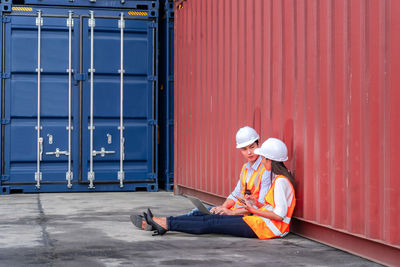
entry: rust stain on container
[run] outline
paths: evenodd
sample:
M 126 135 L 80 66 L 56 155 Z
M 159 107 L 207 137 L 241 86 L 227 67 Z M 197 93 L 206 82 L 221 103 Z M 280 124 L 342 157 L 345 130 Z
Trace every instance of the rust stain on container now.
M 290 160 L 286 164 L 295 172 L 297 203 L 295 214 L 298 224 L 296 228 L 302 235 L 310 232 L 300 224 L 313 224 L 335 231 L 366 240 L 371 244 L 376 243 L 392 249 L 383 257 L 366 249 L 369 255 L 362 255 L 391 265 L 400 254 L 400 185 L 396 164 L 400 159 L 400 75 L 396 75 L 400 68 L 400 2 L 392 0 L 325 0 L 286 0 L 282 1 L 264 0 L 196 0 L 180 1 L 176 7 L 175 40 L 175 126 L 175 183 L 178 189 L 186 189 L 213 196 L 226 197 L 235 186 L 243 160 L 234 146 L 236 130 L 245 125 L 253 126 L 261 135 L 262 141 L 272 136 L 281 138 L 288 144 Z M 335 244 L 335 240 L 325 235 L 323 242 Z

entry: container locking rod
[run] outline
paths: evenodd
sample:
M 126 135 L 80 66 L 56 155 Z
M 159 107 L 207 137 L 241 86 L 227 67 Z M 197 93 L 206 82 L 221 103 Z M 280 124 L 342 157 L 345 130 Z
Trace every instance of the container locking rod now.
M 41 74 L 42 70 L 41 65 L 41 27 L 43 24 L 43 20 L 41 10 L 38 10 L 37 14 L 36 23 L 37 28 L 38 26 L 37 54 L 37 70 L 36 68 L 37 74 L 37 123 L 36 127 L 37 135 L 37 166 L 35 174 L 36 188 L 40 190 L 40 183 L 42 179 L 42 174 L 40 170 L 40 161 L 42 160 L 43 146 L 43 139 L 41 136 L 41 119 L 40 115 L 41 103 L 40 101 L 41 97 Z
M 120 188 L 123 188 L 124 186 L 123 182 L 125 177 L 123 169 L 124 153 L 124 135 L 123 130 L 124 132 L 123 110 L 123 103 L 124 97 L 123 99 L 124 91 L 124 63 L 123 59 L 124 53 L 124 31 L 125 25 L 124 14 L 125 13 L 121 12 L 121 17 L 119 21 L 118 22 L 118 26 L 120 29 L 120 71 L 119 69 L 120 77 L 120 124 L 118 128 L 119 128 L 120 132 L 120 169 L 118 173 L 118 179 L 120 183 Z
M 88 175 L 89 184 L 89 188 L 92 189 L 94 188 L 94 183 L 95 175 L 93 171 L 93 132 L 94 128 L 93 121 L 93 92 L 94 66 L 93 59 L 94 61 L 94 29 L 95 25 L 94 12 L 90 10 L 90 18 L 88 22 L 89 28 L 90 26 L 91 35 L 90 50 L 91 48 L 90 55 L 90 71 L 89 69 L 90 75 L 90 129 L 90 165 Z
M 71 124 L 72 118 L 72 71 L 73 73 L 72 64 L 72 29 L 74 25 L 72 16 L 74 12 L 70 11 L 69 12 L 69 16 L 67 20 L 67 25 L 69 29 L 69 41 L 68 48 L 69 52 L 68 81 L 68 128 L 67 126 L 68 134 L 68 166 L 68 170 L 66 173 L 67 187 L 69 188 L 73 187 L 71 182 L 73 178 L 73 174 L 71 170 L 71 140 L 72 130 L 73 128 Z

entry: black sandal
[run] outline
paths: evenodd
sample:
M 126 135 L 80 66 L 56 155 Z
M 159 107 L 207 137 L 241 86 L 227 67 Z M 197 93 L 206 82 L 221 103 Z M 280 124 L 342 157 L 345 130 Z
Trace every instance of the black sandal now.
M 146 223 L 146 225 L 144 229 L 142 228 L 144 219 L 143 215 L 136 215 L 134 214 L 130 216 L 130 218 L 131 222 L 138 228 L 146 231 L 150 231 L 155 230 L 151 225 Z
M 150 209 L 148 207 L 147 212 L 147 213 L 150 217 L 151 218 L 155 217 L 154 216 Z
M 154 229 L 153 236 L 160 235 L 164 235 L 167 231 L 168 230 L 164 228 L 160 225 L 155 222 L 150 215 L 144 212 L 143 215 L 147 223 L 153 227 Z
M 137 228 L 142 229 L 143 216 L 139 215 L 130 215 L 130 219 L 131 221 Z

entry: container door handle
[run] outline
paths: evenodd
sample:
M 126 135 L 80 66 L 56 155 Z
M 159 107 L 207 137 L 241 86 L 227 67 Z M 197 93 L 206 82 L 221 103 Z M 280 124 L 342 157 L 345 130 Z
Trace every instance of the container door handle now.
M 93 157 L 98 155 L 102 155 L 100 156 L 103 157 L 107 154 L 113 154 L 116 152 L 114 151 L 106 151 L 104 147 L 102 147 L 100 151 L 93 150 L 92 154 L 93 156 Z
M 39 139 L 39 161 L 42 161 L 43 149 L 43 139 L 41 136 Z
M 57 158 L 61 156 L 59 155 L 64 155 L 69 156 L 69 152 L 67 151 L 60 151 L 59 148 L 56 148 L 56 151 L 52 152 L 46 152 L 46 155 L 55 155 Z

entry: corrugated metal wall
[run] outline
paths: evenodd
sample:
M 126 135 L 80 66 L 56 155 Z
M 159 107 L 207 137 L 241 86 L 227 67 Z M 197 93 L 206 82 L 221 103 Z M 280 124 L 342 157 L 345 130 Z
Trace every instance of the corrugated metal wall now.
M 237 182 L 243 160 L 235 148 L 235 134 L 238 128 L 247 125 L 255 127 L 264 140 L 271 136 L 282 138 L 287 143 L 290 155 L 288 166 L 295 171 L 298 203 L 295 214 L 300 221 L 312 223 L 394 247 L 400 249 L 400 182 L 396 165 L 400 159 L 400 74 L 400 1 L 366 0 L 286 0 L 282 1 L 264 0 L 186 0 L 176 4 L 175 43 L 175 182 L 177 186 L 222 197 L 227 196 Z

